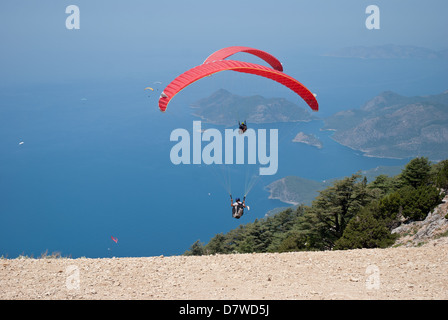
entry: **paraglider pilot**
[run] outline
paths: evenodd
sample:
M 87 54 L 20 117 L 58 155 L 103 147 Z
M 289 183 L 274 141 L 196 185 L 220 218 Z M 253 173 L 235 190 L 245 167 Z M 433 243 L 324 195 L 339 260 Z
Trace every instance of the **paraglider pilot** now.
M 240 123 L 239 121 L 239 126 L 240 134 L 242 134 L 246 132 L 247 128 L 246 121 L 244 121 Z
M 245 202 L 245 198 L 246 198 L 244 195 L 243 202 L 240 201 L 240 198 L 236 198 L 235 203 L 234 203 L 231 195 L 230 195 L 232 210 L 232 217 L 236 218 L 237 219 L 241 218 L 241 217 L 244 213 L 244 208 L 246 208 Z

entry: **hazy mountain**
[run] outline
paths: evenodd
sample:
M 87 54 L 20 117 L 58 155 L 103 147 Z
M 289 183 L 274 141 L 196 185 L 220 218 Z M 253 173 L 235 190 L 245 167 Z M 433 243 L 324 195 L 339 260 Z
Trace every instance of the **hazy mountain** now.
M 334 130 L 335 132 L 332 138 L 339 143 L 354 149 L 363 151 L 368 156 L 399 158 L 403 158 L 419 156 L 425 156 L 433 160 L 444 159 L 448 157 L 448 90 L 441 94 L 428 96 L 405 97 L 392 92 L 384 92 L 367 102 L 362 108 L 338 112 L 325 120 L 324 130 Z
M 324 56 L 340 57 L 345 58 L 381 59 L 397 59 L 406 58 L 429 59 L 443 59 L 448 58 L 448 54 L 447 50 L 437 51 L 426 48 L 408 45 L 403 45 L 385 44 L 387 45 L 375 46 L 355 46 L 342 48 L 326 54 Z
M 224 89 L 220 89 L 208 97 L 200 100 L 191 105 L 194 109 L 194 115 L 201 117 L 206 122 L 225 125 L 234 125 L 237 120 L 242 121 L 247 120 L 248 123 L 267 123 L 284 122 L 307 121 L 314 119 L 312 115 L 306 110 L 291 102 L 283 98 L 265 98 L 259 95 L 246 97 L 233 94 Z

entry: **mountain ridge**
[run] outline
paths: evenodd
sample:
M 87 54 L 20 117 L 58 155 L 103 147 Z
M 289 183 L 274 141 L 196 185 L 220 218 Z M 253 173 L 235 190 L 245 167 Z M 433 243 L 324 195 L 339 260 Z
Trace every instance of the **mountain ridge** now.
M 323 56 L 342 58 L 376 59 L 448 59 L 448 50 L 435 50 L 417 46 L 409 45 L 383 44 L 385 45 L 369 46 L 353 46 L 341 48 L 325 54 Z
M 325 124 L 322 130 L 330 130 L 334 131 L 332 138 L 339 143 L 354 149 L 364 152 L 366 156 L 394 158 L 407 158 L 424 155 L 433 160 L 448 158 L 448 95 L 446 91 L 440 94 L 425 96 L 406 97 L 390 91 L 385 91 L 368 101 L 359 109 L 344 110 L 324 119 Z
M 224 89 L 220 89 L 208 97 L 198 100 L 190 106 L 194 110 L 193 115 L 197 116 L 209 123 L 224 125 L 234 125 L 236 121 L 247 121 L 251 123 L 267 123 L 286 122 L 309 121 L 316 119 L 316 117 L 312 116 L 307 110 L 283 98 L 265 98 L 261 95 L 247 96 L 241 96 L 231 93 Z

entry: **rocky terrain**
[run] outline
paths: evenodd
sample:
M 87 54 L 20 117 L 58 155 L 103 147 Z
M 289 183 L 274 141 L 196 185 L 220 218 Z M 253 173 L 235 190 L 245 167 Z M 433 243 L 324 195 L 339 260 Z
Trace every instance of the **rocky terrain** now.
M 97 259 L 16 259 L 0 261 L 0 299 L 192 299 L 227 299 L 231 300 L 260 299 L 282 300 L 289 299 L 448 299 L 448 242 L 446 236 L 418 247 L 401 247 L 384 249 L 367 249 L 340 251 L 222 255 L 206 256 L 187 256 Z
M 395 245 L 403 245 L 408 247 L 413 246 L 418 246 L 438 238 L 448 236 L 448 195 L 443 199 L 443 203 L 438 206 L 430 213 L 428 215 L 424 221 L 415 221 L 401 225 L 392 231 L 392 233 L 397 233 L 401 237 L 397 240 Z

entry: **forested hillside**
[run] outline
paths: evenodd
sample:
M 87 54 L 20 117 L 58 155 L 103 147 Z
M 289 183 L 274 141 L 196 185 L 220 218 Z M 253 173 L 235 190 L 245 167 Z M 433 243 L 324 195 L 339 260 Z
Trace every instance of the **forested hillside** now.
M 405 167 L 400 174 L 392 177 L 381 175 L 369 184 L 364 176 L 357 174 L 336 181 L 329 187 L 321 191 L 310 206 L 299 206 L 296 210 L 288 209 L 266 218 L 256 220 L 225 233 L 216 234 L 206 245 L 197 240 L 185 254 L 191 255 L 263 252 L 276 252 L 365 248 L 382 248 L 391 246 L 399 236 L 390 231 L 404 223 L 423 220 L 442 200 L 448 187 L 448 159 L 434 164 L 424 157 L 412 159 Z

